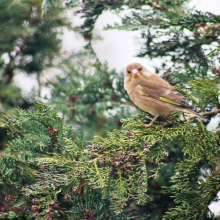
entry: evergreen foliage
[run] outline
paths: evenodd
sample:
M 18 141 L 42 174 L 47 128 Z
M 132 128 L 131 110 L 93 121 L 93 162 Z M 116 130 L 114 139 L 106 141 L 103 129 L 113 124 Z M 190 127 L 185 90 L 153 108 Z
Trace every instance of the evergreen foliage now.
M 32 95 L 22 94 L 21 89 L 16 86 L 17 82 L 12 79 L 17 74 L 22 73 L 30 75 L 33 74 L 37 75 L 38 81 L 40 84 L 40 75 L 45 68 L 53 65 L 54 58 L 60 53 L 61 43 L 58 28 L 68 27 L 68 22 L 64 20 L 63 13 L 64 9 L 60 7 L 59 1 L 52 5 L 47 4 L 47 14 L 43 14 L 44 9 L 41 7 L 43 2 L 41 0 L 29 1 L 22 1 L 2 0 L 0 3 L 0 66 L 0 119 L 2 120 L 4 114 L 7 114 L 10 118 L 9 110 L 13 111 L 15 114 L 14 107 L 18 107 L 24 109 L 30 108 L 33 104 Z M 0 189 L 0 210 L 10 210 L 10 207 L 4 202 L 5 198 L 8 194 L 13 195 L 13 188 L 5 182 Z M 4 127 L 0 127 L 0 155 L 4 157 L 4 149 L 9 138 L 6 134 L 6 130 Z
M 108 131 L 121 127 L 121 123 L 120 119 L 127 117 L 132 114 L 130 106 L 134 105 L 130 101 L 130 100 L 125 90 L 123 89 L 124 73 L 119 74 L 114 70 L 110 70 L 106 64 L 96 63 L 88 69 L 88 62 L 82 63 L 77 63 L 74 65 L 67 60 L 58 67 L 61 69 L 65 69 L 64 75 L 59 75 L 54 78 L 54 80 L 47 83 L 51 90 L 52 98 L 47 100 L 60 111 L 67 122 L 72 124 L 75 131 L 79 132 L 83 131 L 85 140 L 88 140 L 95 135 L 105 136 Z M 62 105 L 57 105 L 57 103 L 62 103 Z
M 27 74 L 31 74 L 35 73 L 39 74 L 47 67 L 51 66 L 54 57 L 59 54 L 61 41 L 58 35 L 57 27 L 66 27 L 68 22 L 65 22 L 62 14 L 63 10 L 57 6 L 50 6 L 50 12 L 43 16 L 42 15 L 42 0 L 30 1 L 23 1 L 3 0 L 0 4 L 1 20 L 0 29 L 1 30 L 0 47 L 1 53 L 7 56 L 8 60 L 1 63 L 2 74 L 5 80 L 5 84 L 9 84 L 16 72 L 24 72 Z
M 215 130 L 207 130 L 207 124 L 193 117 L 180 117 L 178 113 L 174 113 L 170 116 L 172 120 L 158 119 L 152 127 L 144 128 L 139 121 L 146 123 L 151 122 L 152 116 L 146 113 L 130 116 L 136 112 L 123 88 L 123 74 L 109 69 L 107 64 L 100 63 L 92 47 L 94 25 L 103 11 L 108 10 L 119 12 L 128 8 L 127 13 L 120 23 L 105 28 L 132 31 L 142 28 L 142 43 L 138 57 L 163 58 L 162 66 L 155 66 L 156 72 L 160 74 L 180 92 L 211 121 L 220 113 L 219 66 L 219 41 L 220 29 L 219 22 L 220 16 L 209 13 L 196 12 L 187 8 L 187 0 L 109 1 L 84 1 L 77 10 L 85 19 L 84 24 L 75 29 L 89 42 L 85 48 L 90 53 L 84 55 L 76 54 L 65 60 L 57 67 L 63 70 L 63 74 L 48 82 L 52 96 L 47 105 L 35 101 L 36 109 L 28 110 L 16 109 L 16 113 L 12 111 L 5 116 L 2 126 L 8 129 L 11 139 L 0 161 L 0 183 L 6 188 L 11 188 L 13 195 L 8 194 L 5 199 L 11 206 L 17 208 L 10 212 L 0 212 L 0 219 L 121 219 L 183 220 L 190 219 L 220 219 L 209 210 L 209 204 L 216 199 L 219 188 L 219 157 L 220 135 L 219 124 Z M 39 1 L 45 16 L 54 10 L 49 8 L 60 3 L 55 1 Z M 42 63 L 38 66 L 39 72 L 47 66 L 45 56 L 42 56 Z M 68 1 L 67 6 L 76 6 L 78 1 Z M 48 50 L 48 59 L 53 58 L 55 53 Z M 28 73 L 32 73 L 27 64 L 22 67 Z M 92 57 L 89 63 L 84 59 L 88 54 Z M 51 36 L 56 36 L 56 30 L 51 28 Z M 38 49 L 32 53 L 37 54 Z M 32 45 L 30 49 L 36 48 Z
M 33 104 L 30 98 L 21 94 L 21 89 L 13 84 L 13 76 L 20 73 L 31 74 L 37 74 L 38 81 L 40 82 L 40 75 L 45 68 L 53 65 L 52 63 L 55 57 L 59 54 L 61 46 L 61 40 L 57 28 L 62 27 L 67 27 L 68 23 L 64 20 L 63 13 L 64 9 L 59 7 L 60 3 L 58 2 L 54 5 L 47 5 L 48 10 L 50 9 L 46 15 L 42 16 L 43 9 L 41 8 L 42 4 L 42 0 L 30 1 L 24 1 L 2 0 L 0 3 L 0 49 L 0 89 L 1 87 L 0 96 L 1 102 L 0 117 L 8 111 L 15 107 L 28 108 Z M 6 146 L 4 142 L 5 138 L 2 138 L 0 149 Z M 1 137 L 5 137 L 5 129 L 1 129 Z

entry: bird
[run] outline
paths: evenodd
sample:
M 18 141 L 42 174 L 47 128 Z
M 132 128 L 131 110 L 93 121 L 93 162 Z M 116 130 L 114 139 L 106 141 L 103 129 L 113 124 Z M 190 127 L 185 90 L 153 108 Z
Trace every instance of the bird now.
M 146 127 L 151 126 L 156 120 L 160 116 L 169 118 L 169 114 L 176 111 L 191 114 L 206 122 L 208 121 L 207 119 L 198 113 L 196 111 L 195 107 L 189 104 L 184 96 L 177 91 L 167 82 L 156 74 L 151 72 L 147 69 L 140 63 L 131 63 L 126 67 L 126 71 L 124 79 L 124 88 L 127 92 L 130 98 L 137 107 L 144 111 L 149 113 L 154 116 L 153 120 L 148 124 L 140 123 Z

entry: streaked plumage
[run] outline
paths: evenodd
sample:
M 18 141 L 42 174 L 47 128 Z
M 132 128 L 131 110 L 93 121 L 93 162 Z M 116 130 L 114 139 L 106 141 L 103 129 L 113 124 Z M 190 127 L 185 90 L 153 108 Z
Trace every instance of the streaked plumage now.
M 126 68 L 126 72 L 124 80 L 124 87 L 127 92 L 129 96 L 136 106 L 145 111 L 148 112 L 155 117 L 148 126 L 152 124 L 158 116 L 170 115 L 169 114 L 175 111 L 178 111 L 186 113 L 190 113 L 197 117 L 206 122 L 208 120 L 196 112 L 194 107 L 187 103 L 185 97 L 175 90 L 173 88 L 171 85 L 160 77 L 146 69 L 144 66 L 139 63 L 130 63 Z

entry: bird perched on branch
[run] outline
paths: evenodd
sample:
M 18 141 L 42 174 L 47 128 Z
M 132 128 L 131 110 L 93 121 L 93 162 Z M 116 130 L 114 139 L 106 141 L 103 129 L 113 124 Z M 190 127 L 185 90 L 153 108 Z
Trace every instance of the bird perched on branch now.
M 127 92 L 129 96 L 136 106 L 156 117 L 147 125 L 142 124 L 147 127 L 153 124 L 156 119 L 160 116 L 166 116 L 175 111 L 183 112 L 185 113 L 189 113 L 199 118 L 205 122 L 208 120 L 198 113 L 196 112 L 194 107 L 187 103 L 185 97 L 175 90 L 173 88 L 170 84 L 157 75 L 152 73 L 139 63 L 130 63 L 126 68 L 126 72 L 124 80 L 124 87 Z

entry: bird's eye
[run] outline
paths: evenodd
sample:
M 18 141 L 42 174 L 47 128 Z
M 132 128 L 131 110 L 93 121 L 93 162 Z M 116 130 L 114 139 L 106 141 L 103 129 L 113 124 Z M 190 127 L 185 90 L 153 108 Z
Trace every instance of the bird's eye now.
M 142 67 L 141 67 L 137 70 L 140 71 L 142 70 Z
M 129 70 L 126 72 L 130 74 L 132 72 Z

